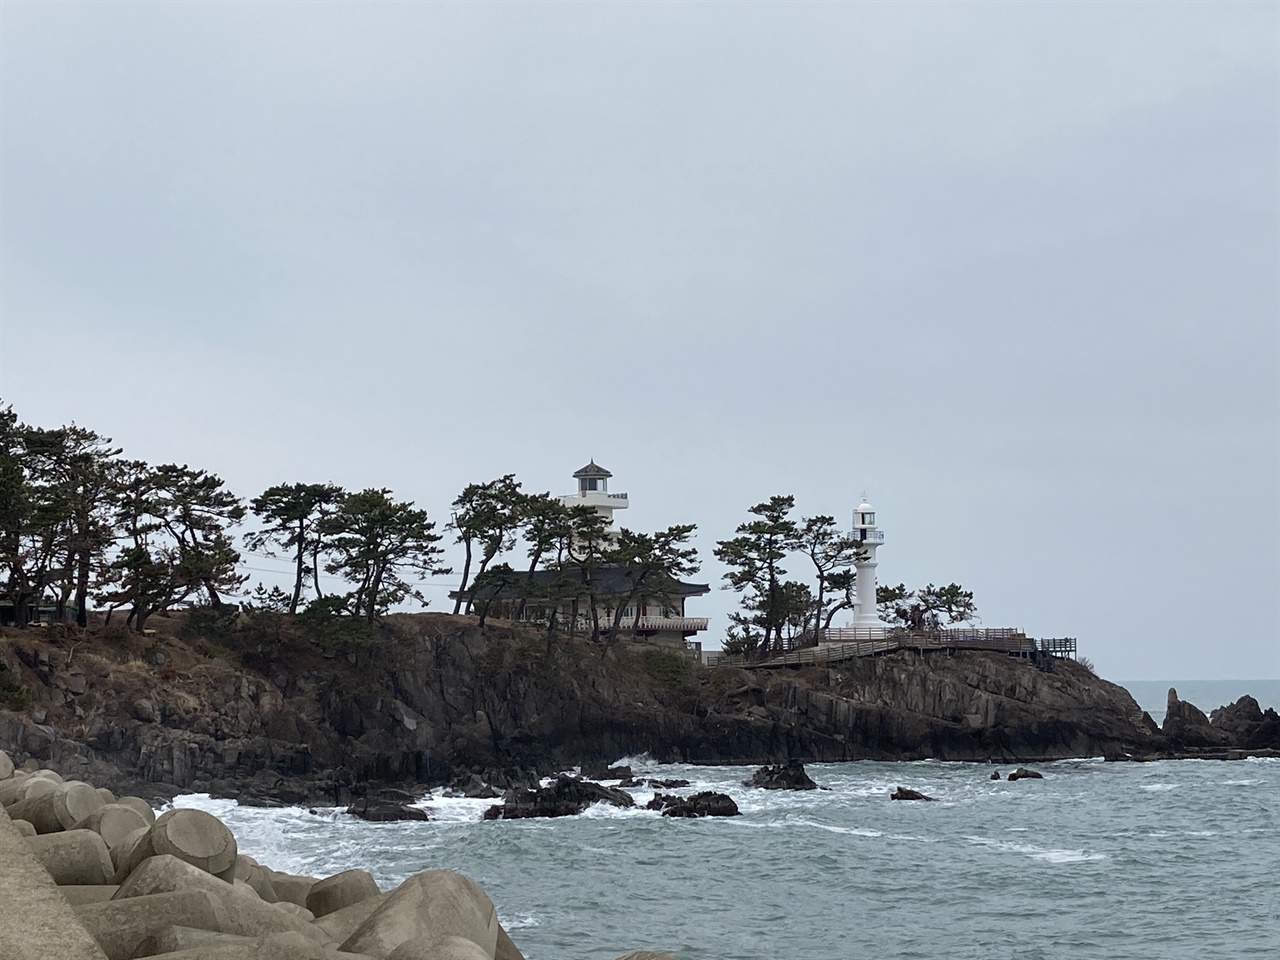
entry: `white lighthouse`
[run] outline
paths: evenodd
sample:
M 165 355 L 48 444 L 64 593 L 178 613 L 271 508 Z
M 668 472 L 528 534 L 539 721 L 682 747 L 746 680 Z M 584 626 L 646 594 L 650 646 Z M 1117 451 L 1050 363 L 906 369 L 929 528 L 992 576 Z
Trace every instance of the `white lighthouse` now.
M 854 512 L 852 535 L 862 548 L 863 558 L 855 562 L 857 602 L 852 626 L 859 635 L 864 633 L 871 637 L 881 636 L 890 625 L 879 619 L 876 598 L 876 551 L 884 541 L 884 533 L 877 527 L 875 510 L 865 497 Z
M 578 482 L 578 489 L 576 493 L 563 495 L 558 498 L 565 506 L 589 506 L 605 519 L 607 534 L 611 537 L 617 537 L 616 529 L 613 524 L 613 511 L 628 508 L 628 493 L 613 493 L 608 490 L 608 479 L 613 476 L 609 471 L 598 465 L 592 459 L 587 465 L 574 472 L 573 476 Z

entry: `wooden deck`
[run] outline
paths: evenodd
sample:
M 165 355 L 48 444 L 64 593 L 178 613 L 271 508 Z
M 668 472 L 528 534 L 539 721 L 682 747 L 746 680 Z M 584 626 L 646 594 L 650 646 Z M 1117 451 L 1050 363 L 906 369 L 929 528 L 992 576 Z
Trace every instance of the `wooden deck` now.
M 775 654 L 764 660 L 750 660 L 744 656 L 707 654 L 704 662 L 709 666 L 734 666 L 750 668 L 774 668 L 829 664 L 862 657 L 879 655 L 903 649 L 918 651 L 968 649 L 992 651 L 1041 660 L 1076 655 L 1076 642 L 1074 638 L 1056 638 L 1040 642 L 1013 628 L 939 630 L 920 633 L 896 631 L 879 638 L 854 639 L 857 635 L 852 628 L 827 631 L 824 642 Z M 847 635 L 851 638 L 845 642 L 838 642 Z

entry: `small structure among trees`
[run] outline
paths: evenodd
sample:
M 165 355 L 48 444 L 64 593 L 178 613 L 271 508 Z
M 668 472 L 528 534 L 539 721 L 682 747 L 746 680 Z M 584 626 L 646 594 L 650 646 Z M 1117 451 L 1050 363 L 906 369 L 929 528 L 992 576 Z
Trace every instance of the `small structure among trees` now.
M 475 612 L 483 623 L 489 617 L 537 622 L 552 632 L 580 633 L 609 644 L 622 635 L 685 649 L 689 639 L 707 628 L 707 619 L 686 616 L 685 600 L 711 591 L 709 585 L 683 581 L 698 570 L 696 551 L 690 544 L 696 525 L 676 525 L 651 534 L 613 527 L 613 511 L 627 507 L 627 494 L 609 493 L 607 486 L 611 473 L 593 462 L 575 472 L 579 492 L 558 497 L 521 494 L 509 476 L 491 484 L 469 487 L 456 502 L 454 524 L 459 543 L 485 544 L 476 578 L 464 577 L 457 590 L 450 593 L 457 611 Z M 489 565 L 502 551 L 513 548 L 516 539 L 525 543 L 528 566 L 522 572 L 505 563 Z

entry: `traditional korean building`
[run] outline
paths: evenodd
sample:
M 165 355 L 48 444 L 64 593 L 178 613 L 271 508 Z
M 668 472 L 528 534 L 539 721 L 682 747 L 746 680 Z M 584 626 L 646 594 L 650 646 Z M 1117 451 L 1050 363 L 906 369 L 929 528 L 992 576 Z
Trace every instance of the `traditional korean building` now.
M 621 604 L 620 631 L 633 639 L 681 649 L 700 650 L 700 643 L 693 639 L 708 628 L 708 618 L 686 616 L 686 600 L 710 593 L 710 585 L 681 581 L 640 591 L 632 598 L 634 583 L 627 570 L 616 566 L 604 566 L 593 572 L 591 585 L 597 600 L 595 612 L 602 629 L 608 633 Z M 488 616 L 546 623 L 554 611 L 556 620 L 567 628 L 571 622 L 576 632 L 591 632 L 593 625 L 589 601 L 581 598 L 559 601 L 552 599 L 564 589 L 567 575 L 562 571 L 538 570 L 529 583 L 503 590 L 491 606 Z M 589 506 L 607 518 L 610 535 L 617 536 L 613 513 L 629 506 L 628 494 L 608 491 L 608 482 L 613 474 L 593 461 L 573 473 L 578 489 L 557 499 L 567 506 Z

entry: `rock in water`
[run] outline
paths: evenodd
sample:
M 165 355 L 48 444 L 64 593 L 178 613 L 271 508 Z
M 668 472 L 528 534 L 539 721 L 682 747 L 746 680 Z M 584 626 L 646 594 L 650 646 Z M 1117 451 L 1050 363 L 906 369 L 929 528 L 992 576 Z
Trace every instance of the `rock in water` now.
M 1257 700 L 1246 694 L 1233 704 L 1222 706 L 1212 711 L 1209 719 L 1212 728 L 1233 737 L 1240 746 L 1249 749 L 1280 748 L 1280 717 L 1272 707 L 1262 712 Z
M 999 781 L 1001 778 L 999 771 L 993 771 L 989 778 L 990 780 L 995 781 Z
M 1191 703 L 1178 699 L 1176 688 L 1170 688 L 1167 696 L 1166 713 L 1161 732 L 1177 747 L 1216 747 L 1232 745 L 1234 738 L 1224 730 L 1212 727 L 1204 713 Z
M 504 803 L 490 807 L 484 814 L 484 819 L 511 819 L 576 815 L 595 802 L 607 802 L 619 807 L 632 807 L 636 803 L 630 795 L 619 789 L 606 787 L 600 784 L 561 775 L 551 786 L 534 790 L 510 790 L 504 796 Z
M 749 780 L 743 781 L 743 785 L 768 789 L 807 790 L 816 789 L 817 785 L 806 773 L 802 762 L 790 759 L 786 764 L 766 765 L 757 770 Z
M 1010 782 L 1022 779 L 1043 779 L 1043 775 L 1036 771 L 1025 769 L 1027 768 L 1019 767 L 1009 774 L 1007 778 Z
M 932 801 L 936 799 L 909 788 L 898 786 L 896 790 L 890 795 L 890 800 L 909 800 Z
M 426 811 L 419 808 L 394 802 L 382 801 L 369 802 L 362 800 L 346 808 L 346 813 L 373 822 L 414 821 L 426 821 L 430 819 Z
M 662 812 L 663 817 L 678 817 L 691 818 L 711 816 L 738 816 L 740 812 L 735 802 L 726 794 L 709 791 L 703 791 L 685 799 L 673 798 L 676 802 L 667 805 Z

